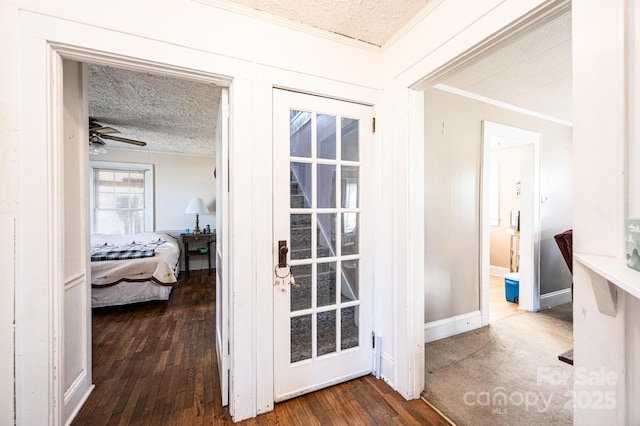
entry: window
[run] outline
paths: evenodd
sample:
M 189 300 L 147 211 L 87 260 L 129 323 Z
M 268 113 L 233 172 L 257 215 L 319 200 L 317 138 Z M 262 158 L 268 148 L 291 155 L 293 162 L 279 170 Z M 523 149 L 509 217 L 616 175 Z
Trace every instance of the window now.
M 92 186 L 91 191 L 91 225 L 92 233 L 99 234 L 130 234 L 153 230 L 153 166 L 146 164 L 99 162 L 92 160 L 90 176 Z

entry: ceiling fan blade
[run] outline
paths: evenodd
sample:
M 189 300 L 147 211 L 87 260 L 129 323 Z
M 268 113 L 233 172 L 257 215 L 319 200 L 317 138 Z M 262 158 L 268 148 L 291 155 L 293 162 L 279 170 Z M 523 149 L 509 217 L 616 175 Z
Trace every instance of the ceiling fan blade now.
M 90 131 L 96 133 L 101 134 L 120 133 L 120 131 L 111 127 L 105 126 L 100 127 L 90 128 Z
M 139 141 L 115 136 L 107 135 L 109 134 L 107 134 L 101 135 L 102 138 L 131 144 L 132 144 L 140 146 L 146 146 L 146 142 Z

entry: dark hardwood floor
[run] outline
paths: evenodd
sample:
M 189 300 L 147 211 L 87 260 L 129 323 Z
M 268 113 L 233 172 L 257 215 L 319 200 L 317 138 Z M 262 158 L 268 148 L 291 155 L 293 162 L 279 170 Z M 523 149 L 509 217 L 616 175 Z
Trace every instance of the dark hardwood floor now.
M 173 291 L 169 302 L 157 302 L 121 307 L 93 309 L 93 380 L 96 387 L 74 420 L 73 425 L 220 425 L 232 423 L 228 410 L 220 406 L 221 400 L 215 348 L 215 313 L 214 276 L 196 272 L 187 279 L 181 275 L 181 285 Z M 380 425 L 384 424 L 431 425 L 448 425 L 446 421 L 421 400 L 406 401 L 385 383 L 369 375 L 349 382 L 278 404 L 272 412 L 238 423 L 248 425 Z

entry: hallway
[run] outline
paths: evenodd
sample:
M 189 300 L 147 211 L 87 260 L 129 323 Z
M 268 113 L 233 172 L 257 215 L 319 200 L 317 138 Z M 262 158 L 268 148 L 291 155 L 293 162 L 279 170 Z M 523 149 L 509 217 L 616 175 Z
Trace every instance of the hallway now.
M 491 322 L 489 326 L 430 343 L 425 345 L 425 388 L 424 397 L 458 425 L 538 425 L 543 424 L 572 425 L 573 414 L 572 405 L 573 367 L 558 360 L 558 356 L 573 345 L 572 308 L 571 303 L 534 313 L 519 310 L 518 305 L 505 300 L 503 278 L 491 276 Z

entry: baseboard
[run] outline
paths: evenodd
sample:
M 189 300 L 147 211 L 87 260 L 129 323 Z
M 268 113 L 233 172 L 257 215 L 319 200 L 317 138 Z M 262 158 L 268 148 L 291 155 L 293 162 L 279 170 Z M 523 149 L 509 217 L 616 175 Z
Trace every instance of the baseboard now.
M 566 289 L 560 290 L 544 294 L 540 296 L 540 309 L 544 309 L 549 308 L 563 304 L 572 302 L 571 288 Z
M 425 335 L 424 333 L 425 343 L 427 343 L 456 335 L 482 327 L 481 311 L 475 311 L 470 313 L 464 314 L 441 320 L 428 323 L 424 325 Z
M 67 402 L 71 402 L 74 406 L 71 406 L 65 402 L 64 410 L 65 410 L 64 416 L 66 417 L 66 421 L 65 426 L 69 426 L 73 421 L 83 406 L 94 389 L 96 385 L 90 384 L 84 391 L 81 395 L 77 392 L 80 388 L 76 387 L 76 392 L 72 392 L 73 396 L 70 395 L 66 398 Z M 71 408 L 72 412 L 66 412 Z M 67 393 L 64 394 L 67 396 Z
M 510 272 L 510 269 L 508 268 L 491 265 L 490 266 L 490 275 L 498 276 L 499 277 L 504 278 L 505 275 Z
M 381 356 L 381 367 L 380 365 L 381 373 L 381 379 L 385 382 L 390 386 L 395 389 L 394 384 L 395 381 L 393 380 L 394 374 L 394 362 L 391 356 L 387 352 L 382 351 Z

